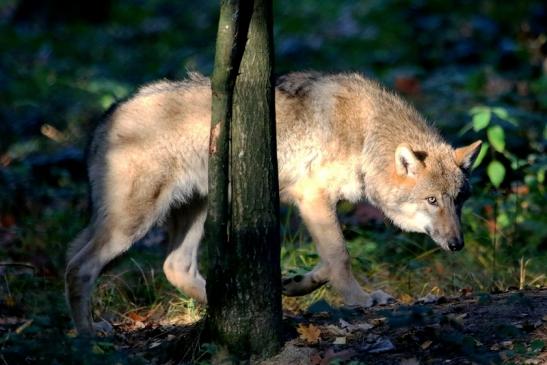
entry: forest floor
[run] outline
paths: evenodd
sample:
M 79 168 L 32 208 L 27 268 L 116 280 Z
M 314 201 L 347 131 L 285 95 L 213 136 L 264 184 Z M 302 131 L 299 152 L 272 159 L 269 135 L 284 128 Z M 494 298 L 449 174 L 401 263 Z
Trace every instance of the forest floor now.
M 411 305 L 396 304 L 363 310 L 355 309 L 333 308 L 324 301 L 315 302 L 307 311 L 298 313 L 285 312 L 285 345 L 281 353 L 273 358 L 262 362 L 263 365 L 308 364 L 316 365 L 337 364 L 399 364 L 403 365 L 428 364 L 547 364 L 547 289 L 541 289 L 489 294 L 464 293 L 458 297 L 427 297 Z M 164 323 L 153 315 L 148 318 L 130 317 L 122 323 L 114 324 L 114 335 L 110 336 L 114 347 L 153 364 L 204 363 L 230 363 L 224 352 L 200 341 L 201 323 L 180 326 Z

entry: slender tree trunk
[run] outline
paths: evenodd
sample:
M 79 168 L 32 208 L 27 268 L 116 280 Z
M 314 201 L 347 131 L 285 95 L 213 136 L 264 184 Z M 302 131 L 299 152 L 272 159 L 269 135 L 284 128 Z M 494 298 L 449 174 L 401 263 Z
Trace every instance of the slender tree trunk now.
M 209 221 L 207 229 L 214 233 L 209 235 L 209 267 L 207 280 L 208 310 L 207 326 L 213 341 L 227 346 L 231 353 L 241 358 L 248 358 L 251 354 L 270 355 L 278 351 L 281 345 L 281 292 L 279 230 L 279 205 L 276 155 L 274 94 L 272 77 L 273 71 L 272 0 L 256 0 L 252 1 L 224 1 L 222 5 L 213 82 L 213 117 L 211 135 L 209 176 Z M 231 138 L 230 157 L 231 211 L 218 205 L 227 200 L 226 182 L 223 178 L 227 176 L 226 163 L 220 155 L 227 152 L 228 145 L 225 141 L 229 130 Z M 241 36 L 248 38 L 240 64 L 238 59 Z M 233 36 L 222 45 L 219 40 L 227 35 L 224 30 Z M 243 18 L 250 14 L 250 24 Z M 230 64 L 219 62 L 230 59 Z M 248 24 L 248 33 L 242 33 Z M 226 50 L 226 45 L 230 46 L 231 53 Z M 232 57 L 225 57 L 229 53 Z
M 212 114 L 209 150 L 208 178 L 208 214 L 205 226 L 207 248 L 209 255 L 208 265 L 212 269 L 222 265 L 222 246 L 228 240 L 229 218 L 229 203 L 228 198 L 229 176 L 229 140 L 232 115 L 233 91 L 241 60 L 247 39 L 247 35 L 252 9 L 249 5 L 244 6 L 237 0 L 222 0 L 217 38 L 214 70 L 211 81 L 212 87 Z M 207 285 L 208 293 L 211 285 Z

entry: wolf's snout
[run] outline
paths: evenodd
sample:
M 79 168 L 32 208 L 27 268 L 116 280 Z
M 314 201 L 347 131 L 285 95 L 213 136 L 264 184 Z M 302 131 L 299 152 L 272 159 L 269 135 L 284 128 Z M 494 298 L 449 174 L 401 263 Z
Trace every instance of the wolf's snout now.
M 461 250 L 464 246 L 464 242 L 463 239 L 459 238 L 455 238 L 448 241 L 448 246 L 451 251 L 457 251 Z

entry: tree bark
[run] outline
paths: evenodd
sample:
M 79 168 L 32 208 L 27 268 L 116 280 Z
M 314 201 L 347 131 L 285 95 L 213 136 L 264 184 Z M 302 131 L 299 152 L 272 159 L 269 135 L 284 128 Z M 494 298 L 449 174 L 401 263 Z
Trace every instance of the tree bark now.
M 275 129 L 275 116 L 273 80 L 272 0 L 254 0 L 256 1 L 223 2 L 219 27 L 219 39 L 224 28 L 235 30 L 234 25 L 223 22 L 228 18 L 240 21 L 239 30 L 232 34 L 236 48 L 246 24 L 244 20 L 245 10 L 251 10 L 245 49 L 239 66 L 236 51 L 230 67 L 218 70 L 220 58 L 216 59 L 213 80 L 213 118 L 224 115 L 225 122 L 216 123 L 212 121 L 210 153 L 209 182 L 210 186 L 209 199 L 209 223 L 206 228 L 215 234 L 209 236 L 209 267 L 207 281 L 208 309 L 207 327 L 213 342 L 226 345 L 231 353 L 242 359 L 248 358 L 252 353 L 264 356 L 274 354 L 281 347 L 281 286 L 279 228 L 279 205 Z M 223 168 L 215 167 L 228 147 L 219 140 L 226 140 L 229 130 L 231 137 L 230 157 L 231 209 L 228 222 L 220 217 L 229 210 L 217 206 L 228 196 L 222 191 L 221 183 L 225 188 L 226 164 Z M 224 55 L 218 47 L 226 47 L 217 41 L 217 57 Z M 227 3 L 231 4 L 230 10 L 225 11 Z M 219 77 L 220 72 L 228 77 Z M 231 83 L 235 75 L 235 85 Z

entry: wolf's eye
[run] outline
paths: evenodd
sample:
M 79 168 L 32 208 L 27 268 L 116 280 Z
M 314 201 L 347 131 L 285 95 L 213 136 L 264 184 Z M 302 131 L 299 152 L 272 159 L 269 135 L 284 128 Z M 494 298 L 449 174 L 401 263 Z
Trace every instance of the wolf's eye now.
M 429 204 L 434 205 L 436 206 L 437 204 L 437 199 L 434 197 L 429 197 L 426 199 Z

